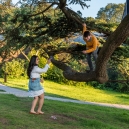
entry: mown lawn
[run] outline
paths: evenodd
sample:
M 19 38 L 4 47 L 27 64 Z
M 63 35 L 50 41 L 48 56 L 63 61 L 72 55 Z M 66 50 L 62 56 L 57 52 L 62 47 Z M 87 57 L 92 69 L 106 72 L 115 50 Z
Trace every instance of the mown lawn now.
M 29 114 L 29 110 L 31 105 L 32 98 L 20 98 L 13 95 L 4 94 L 0 94 L 0 129 L 129 129 L 129 111 L 127 110 L 104 107 L 92 105 L 85 105 L 70 103 L 49 100 L 45 100 L 44 106 L 43 107 L 43 111 L 46 113 L 43 115 L 35 115 Z M 58 119 L 54 119 L 50 117 L 53 116 L 57 118 Z
M 120 104 L 129 105 L 129 94 L 125 94 L 117 92 L 104 90 L 96 89 L 91 86 L 87 86 L 83 87 L 79 86 L 72 86 L 68 85 L 60 84 L 50 81 L 45 80 L 44 85 L 43 83 L 45 90 L 45 95 L 53 96 L 58 97 L 74 99 L 79 100 L 93 102 L 109 103 Z M 5 85 L 26 90 L 28 89 L 28 79 L 8 79 L 7 83 L 4 83 Z M 0 83 L 3 83 L 3 78 L 0 78 Z

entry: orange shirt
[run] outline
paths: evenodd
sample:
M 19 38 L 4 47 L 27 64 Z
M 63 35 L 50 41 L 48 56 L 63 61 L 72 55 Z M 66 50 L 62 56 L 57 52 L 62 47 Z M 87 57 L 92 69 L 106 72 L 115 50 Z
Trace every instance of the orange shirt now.
M 83 37 L 83 39 L 86 43 L 86 50 L 87 48 L 86 53 L 90 53 L 96 50 L 97 48 L 98 46 L 99 48 L 99 44 L 100 44 L 96 37 L 92 34 L 91 35 L 91 39 L 92 40 L 88 41 Z M 84 33 L 87 29 L 84 25 L 83 30 L 83 35 Z

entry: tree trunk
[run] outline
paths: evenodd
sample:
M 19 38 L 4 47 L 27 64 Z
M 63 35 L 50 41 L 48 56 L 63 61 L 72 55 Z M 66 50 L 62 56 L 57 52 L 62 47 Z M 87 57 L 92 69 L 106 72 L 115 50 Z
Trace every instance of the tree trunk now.
M 8 82 L 7 81 L 7 73 L 4 73 L 4 83 Z

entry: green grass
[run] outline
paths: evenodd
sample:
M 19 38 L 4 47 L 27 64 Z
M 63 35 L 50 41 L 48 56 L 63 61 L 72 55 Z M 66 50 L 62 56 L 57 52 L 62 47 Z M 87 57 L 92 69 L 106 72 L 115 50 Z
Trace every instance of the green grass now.
M 45 94 L 46 95 L 57 97 L 67 98 L 79 100 L 93 102 L 110 103 L 118 104 L 122 104 L 129 105 L 129 95 L 127 94 L 118 93 L 118 92 L 104 90 L 96 89 L 90 86 L 80 87 L 82 86 L 76 86 L 64 85 L 49 81 L 45 80 L 44 84 Z M 13 87 L 18 88 L 25 90 L 28 90 L 28 79 L 8 79 L 8 82 L 3 84 Z M 0 79 L 0 83 L 3 83 L 3 79 L 1 77 Z
M 73 103 L 54 101 L 45 99 L 45 104 L 44 102 L 43 111 L 46 113 L 43 115 L 35 115 L 29 114 L 29 111 L 31 106 L 32 98 L 22 98 L 7 94 L 0 94 L 0 129 L 129 129 L 129 111 L 127 110 L 108 107 L 104 107 L 93 105 L 86 105 Z M 89 86 L 83 87 L 78 87 L 66 85 L 63 85 L 48 81 L 45 81 L 44 86 L 44 87 L 46 91 L 45 95 L 60 97 L 67 98 L 76 99 L 85 101 L 100 102 L 116 103 L 123 104 L 129 104 L 128 100 L 129 96 L 129 95 L 125 94 L 123 94 L 111 91 L 100 90 Z M 28 88 L 27 83 L 28 85 L 28 80 L 22 79 L 8 79 L 8 83 L 5 83 L 5 85 L 25 90 L 29 89 Z M 58 119 L 52 119 L 51 116 L 54 116 Z M 0 79 L 0 82 L 4 84 L 2 79 Z
M 35 115 L 29 114 L 29 110 L 31 106 L 32 98 L 22 98 L 14 96 L 15 95 L 0 94 L 0 129 L 129 129 L 129 111 L 127 110 L 111 108 L 92 105 L 85 105 L 70 103 L 58 102 L 60 101 L 45 100 L 44 106 L 43 107 L 43 111 L 46 113 L 43 115 Z M 54 116 L 58 119 L 52 119 L 51 116 Z

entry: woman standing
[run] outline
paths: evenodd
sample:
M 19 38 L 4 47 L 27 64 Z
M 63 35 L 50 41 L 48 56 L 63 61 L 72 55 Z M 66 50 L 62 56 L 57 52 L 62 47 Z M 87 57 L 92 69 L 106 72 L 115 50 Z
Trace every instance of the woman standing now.
M 39 61 L 39 60 L 38 56 L 34 55 L 33 55 L 30 60 L 29 65 L 27 70 L 27 74 L 29 78 L 29 86 L 28 84 L 29 90 L 29 97 L 34 97 L 34 101 L 33 99 L 32 104 L 30 111 L 30 114 L 41 114 L 45 113 L 41 111 L 43 110 L 41 110 L 44 102 L 44 89 L 41 84 L 40 81 L 40 74 L 43 73 L 47 72 L 47 71 L 49 67 L 49 65 L 51 61 L 50 59 L 48 60 L 47 61 L 47 62 L 44 68 L 40 68 L 38 67 Z M 39 99 L 39 103 L 38 108 L 36 113 L 35 108 L 37 104 L 37 103 Z

